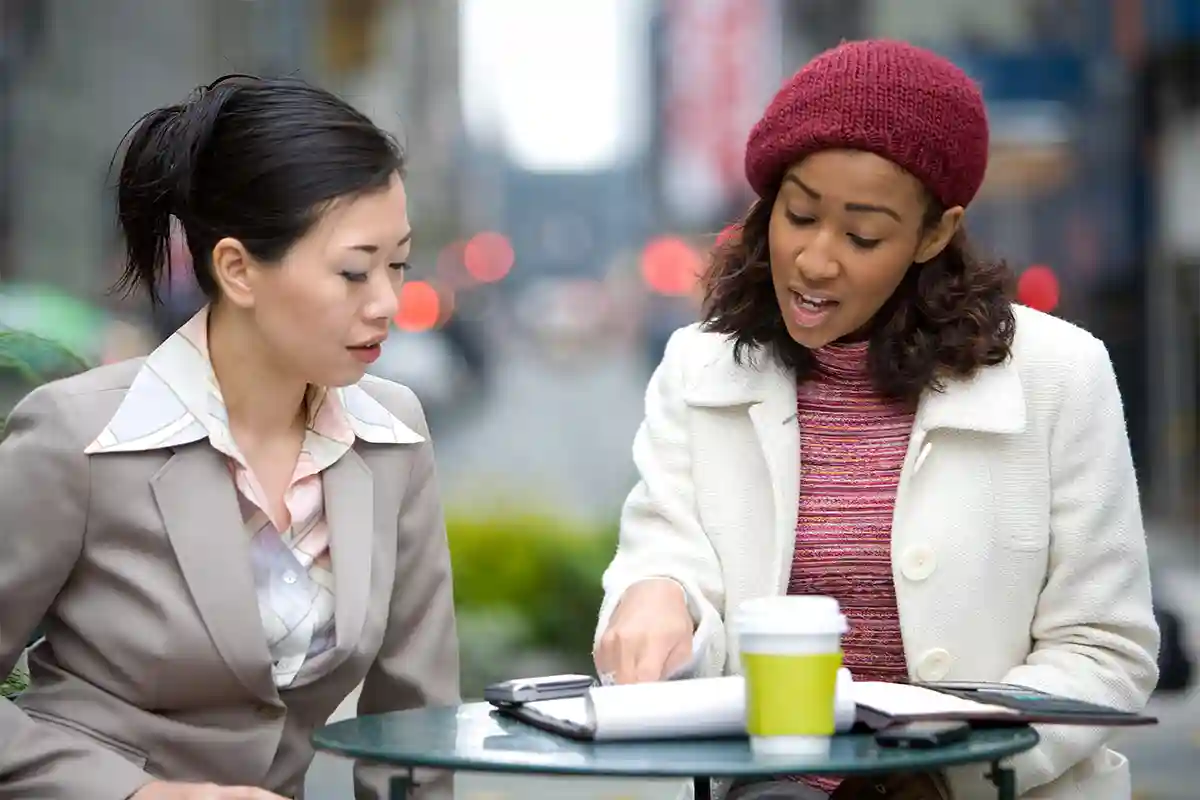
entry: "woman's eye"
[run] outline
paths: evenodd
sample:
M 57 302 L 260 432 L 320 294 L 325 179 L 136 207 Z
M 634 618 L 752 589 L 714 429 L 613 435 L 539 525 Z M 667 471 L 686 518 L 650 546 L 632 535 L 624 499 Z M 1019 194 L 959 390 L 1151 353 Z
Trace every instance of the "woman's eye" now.
M 364 272 L 342 271 L 340 274 L 348 281 L 354 283 L 363 283 L 367 281 L 368 275 L 370 273 Z
M 410 269 L 410 264 L 407 262 L 395 262 L 387 265 L 392 269 L 396 271 L 405 272 Z
M 815 222 L 814 218 L 810 216 L 800 215 L 788 210 L 784 212 L 786 217 L 793 225 L 800 226 L 804 226 L 809 225 Z
M 848 237 L 855 246 L 861 249 L 868 250 L 872 249 L 879 245 L 881 240 L 864 238 L 853 234 L 847 234 Z

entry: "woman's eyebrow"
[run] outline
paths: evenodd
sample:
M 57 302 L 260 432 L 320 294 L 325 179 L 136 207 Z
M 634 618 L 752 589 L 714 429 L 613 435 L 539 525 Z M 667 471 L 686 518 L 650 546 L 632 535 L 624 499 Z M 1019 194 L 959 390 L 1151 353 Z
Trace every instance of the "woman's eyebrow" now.
M 370 254 L 376 254 L 379 250 L 378 246 L 371 244 L 350 245 L 347 249 L 358 250 Z M 412 238 L 412 231 L 401 238 L 395 247 L 398 248 L 409 242 Z
M 881 213 L 893 218 L 898 222 L 902 221 L 900 214 L 887 206 L 854 202 L 847 202 L 844 207 L 848 212 L 869 213 Z M 814 189 L 806 184 L 796 176 L 790 173 L 784 176 L 784 181 L 793 183 L 812 199 L 817 201 L 821 200 L 822 195 Z

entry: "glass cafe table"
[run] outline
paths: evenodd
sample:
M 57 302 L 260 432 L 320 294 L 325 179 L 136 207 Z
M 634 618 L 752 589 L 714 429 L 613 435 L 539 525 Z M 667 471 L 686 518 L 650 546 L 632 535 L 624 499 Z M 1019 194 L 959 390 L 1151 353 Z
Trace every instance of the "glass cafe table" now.
M 694 781 L 696 800 L 710 800 L 712 778 L 761 777 L 783 774 L 861 775 L 932 770 L 973 763 L 991 764 L 990 778 L 996 786 L 1000 800 L 1015 800 L 1015 776 L 1002 760 L 1035 747 L 1039 735 L 1029 726 L 974 731 L 964 743 L 926 750 L 880 748 L 869 734 L 835 736 L 829 754 L 822 757 L 755 757 L 746 739 L 694 740 L 595 743 L 574 741 L 499 715 L 489 703 L 470 703 L 456 707 L 429 708 L 360 717 L 331 724 L 316 732 L 312 740 L 317 750 L 366 762 L 394 766 L 407 772 L 391 781 L 390 800 L 407 800 L 414 767 L 459 771 L 588 777 L 685 778 Z

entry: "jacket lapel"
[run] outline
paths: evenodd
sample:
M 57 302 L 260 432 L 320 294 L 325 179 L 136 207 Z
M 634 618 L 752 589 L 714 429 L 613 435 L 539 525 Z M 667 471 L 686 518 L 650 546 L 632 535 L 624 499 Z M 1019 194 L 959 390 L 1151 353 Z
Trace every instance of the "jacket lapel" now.
M 757 447 L 764 459 L 770 480 L 774 523 L 773 534 L 779 561 L 775 566 L 778 581 L 784 582 L 790 566 L 799 500 L 800 454 L 796 385 L 792 373 L 762 351 L 754 353 L 755 363 L 740 365 L 727 356 L 699 371 L 695 384 L 685 389 L 685 402 L 692 407 L 722 408 L 745 406 L 753 428 Z
M 330 546 L 334 571 L 336 644 L 331 668 L 345 659 L 354 649 L 360 640 L 369 604 L 372 569 L 372 552 L 375 540 L 373 475 L 369 467 L 355 449 L 351 449 L 323 473 L 326 518 L 330 531 Z
M 799 501 L 799 491 L 801 458 L 798 422 L 796 385 L 789 375 L 781 370 L 773 373 L 763 382 L 761 399 L 749 407 L 748 411 L 771 478 L 775 525 L 774 530 L 780 560 L 776 570 L 779 585 L 786 585 L 786 575 L 791 566 Z
M 271 675 L 271 660 L 258 607 L 247 534 L 225 457 L 203 442 L 179 448 L 150 483 L 171 544 L 198 611 L 219 654 L 242 683 L 262 701 L 277 705 L 281 703 Z

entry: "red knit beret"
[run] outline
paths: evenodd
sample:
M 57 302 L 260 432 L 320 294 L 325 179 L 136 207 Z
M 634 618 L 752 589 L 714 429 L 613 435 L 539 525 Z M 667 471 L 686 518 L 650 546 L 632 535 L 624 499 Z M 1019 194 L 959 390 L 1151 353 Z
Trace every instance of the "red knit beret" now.
M 986 172 L 989 133 L 984 104 L 979 87 L 958 67 L 934 53 L 903 42 L 887 40 L 848 42 L 821 54 L 807 64 L 782 87 L 749 135 L 745 159 L 746 176 L 758 196 L 766 196 L 788 168 L 810 153 L 826 149 L 854 149 L 873 152 L 908 170 L 946 207 L 965 206 L 976 196 Z

